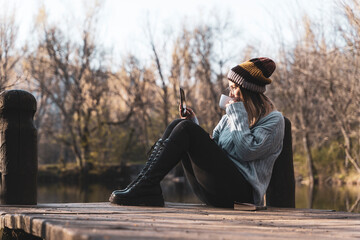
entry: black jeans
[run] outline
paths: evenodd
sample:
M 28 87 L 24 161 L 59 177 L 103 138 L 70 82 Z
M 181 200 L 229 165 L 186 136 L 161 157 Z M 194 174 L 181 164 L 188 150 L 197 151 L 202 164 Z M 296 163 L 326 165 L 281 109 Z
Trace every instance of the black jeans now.
M 191 121 L 187 120 L 177 119 L 172 122 L 167 128 L 163 134 L 162 139 L 168 138 L 184 151 L 181 160 L 186 176 L 194 192 L 200 200 L 209 205 L 220 207 L 233 207 L 233 201 L 253 203 L 252 187 L 245 179 L 241 173 L 237 169 L 233 162 L 229 159 L 224 151 L 212 140 L 207 132 L 199 126 Z

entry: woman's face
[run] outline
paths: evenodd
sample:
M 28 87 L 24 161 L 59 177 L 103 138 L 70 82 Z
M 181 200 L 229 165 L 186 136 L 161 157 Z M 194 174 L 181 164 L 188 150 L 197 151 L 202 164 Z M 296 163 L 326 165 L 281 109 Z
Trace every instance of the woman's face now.
M 232 98 L 234 98 L 238 100 L 239 101 L 243 101 L 243 97 L 239 86 L 233 82 L 231 81 L 229 81 L 229 96 Z

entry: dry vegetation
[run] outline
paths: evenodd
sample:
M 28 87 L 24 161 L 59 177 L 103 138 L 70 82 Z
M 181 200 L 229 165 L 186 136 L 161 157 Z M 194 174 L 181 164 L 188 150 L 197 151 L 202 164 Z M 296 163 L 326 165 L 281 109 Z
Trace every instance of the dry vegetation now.
M 40 9 L 34 32 L 37 37 L 36 47 L 16 48 L 17 28 L 13 16 L 0 18 L 0 90 L 9 89 L 19 82 L 39 100 L 36 121 L 39 133 L 39 163 L 76 163 L 79 169 L 85 170 L 96 164 L 121 164 L 132 161 L 144 162 L 145 153 L 171 120 L 177 117 L 178 87 L 183 86 L 187 92 L 188 103 L 196 112 L 203 127 L 210 132 L 223 113 L 218 106 L 219 95 L 225 90 L 227 66 L 232 63 L 238 63 L 252 55 L 253 46 L 246 49 L 226 48 L 227 44 L 232 44 L 231 40 L 241 41 L 229 22 L 216 19 L 207 23 L 185 24 L 175 37 L 167 39 L 166 47 L 155 41 L 154 34 L 149 27 L 145 38 L 148 43 L 152 60 L 150 64 L 131 54 L 126 55 L 119 63 L 108 60 L 105 49 L 95 40 L 97 30 L 97 8 L 87 17 L 77 36 L 71 36 L 57 25 L 48 23 L 45 12 Z M 308 18 L 298 23 L 305 29 L 300 40 L 276 53 L 277 70 L 273 77 L 274 85 L 267 91 L 278 107 L 292 122 L 297 176 L 308 177 L 311 183 L 321 176 L 341 176 L 360 173 L 360 83 L 359 79 L 360 55 L 360 0 L 354 0 L 340 6 L 343 23 L 332 27 L 334 32 L 326 34 Z

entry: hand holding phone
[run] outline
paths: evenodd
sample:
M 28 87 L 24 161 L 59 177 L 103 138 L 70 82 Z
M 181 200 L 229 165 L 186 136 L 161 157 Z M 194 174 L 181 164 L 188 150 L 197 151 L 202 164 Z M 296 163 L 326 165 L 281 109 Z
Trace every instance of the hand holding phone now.
M 192 121 L 199 125 L 198 119 L 197 118 L 194 112 L 191 108 L 186 106 L 186 102 L 184 90 L 181 87 L 180 90 L 180 103 L 179 108 L 181 119 L 187 119 Z
M 184 90 L 181 87 L 180 89 L 180 103 L 179 107 L 180 115 L 182 119 L 187 119 L 191 120 L 192 119 L 196 119 L 196 116 L 194 112 L 191 108 L 186 106 L 186 102 Z
M 180 113 L 181 117 L 186 117 L 186 102 L 184 90 L 181 87 L 180 90 Z

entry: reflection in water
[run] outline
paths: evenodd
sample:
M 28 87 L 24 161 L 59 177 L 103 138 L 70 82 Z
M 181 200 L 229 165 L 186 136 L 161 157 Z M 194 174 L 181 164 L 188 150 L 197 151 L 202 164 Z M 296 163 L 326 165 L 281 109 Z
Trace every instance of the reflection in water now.
M 38 203 L 57 203 L 80 202 L 92 202 L 107 201 L 111 192 L 112 192 L 112 188 L 105 185 L 99 184 L 90 184 L 86 186 L 81 186 L 74 184 L 51 183 L 51 184 L 42 185 L 38 185 Z
M 354 185 L 336 186 L 314 186 L 312 191 L 310 187 L 302 185 L 303 186 L 297 186 L 296 191 L 296 208 L 309 208 L 309 207 L 317 209 L 331 209 L 339 211 L 344 211 L 355 212 L 360 213 L 360 190 L 359 186 Z
M 68 184 L 58 183 L 45 184 L 38 183 L 38 203 L 48 203 L 91 202 L 104 202 L 108 201 L 110 195 L 113 190 L 117 189 L 121 189 L 125 188 L 127 184 L 116 185 L 102 184 L 99 183 L 95 184 L 89 184 L 81 186 L 76 184 Z M 163 181 L 161 184 L 165 201 L 173 202 L 192 203 L 201 203 L 193 193 L 189 185 L 183 182 Z
M 339 211 L 348 211 L 360 213 L 360 190 L 358 186 L 315 186 L 312 190 L 307 186 L 302 185 L 296 187 L 296 208 L 333 209 Z M 38 187 L 38 203 L 54 203 L 77 202 L 107 202 L 112 190 L 124 188 L 127 184 L 122 184 L 121 186 L 115 185 L 114 186 L 101 184 L 89 184 L 81 186 L 74 184 L 73 185 L 58 183 L 54 183 L 45 185 L 39 184 Z M 173 202 L 196 203 L 201 203 L 193 193 L 188 183 L 182 181 L 178 182 L 168 181 L 163 181 L 161 185 L 163 190 L 165 201 Z

